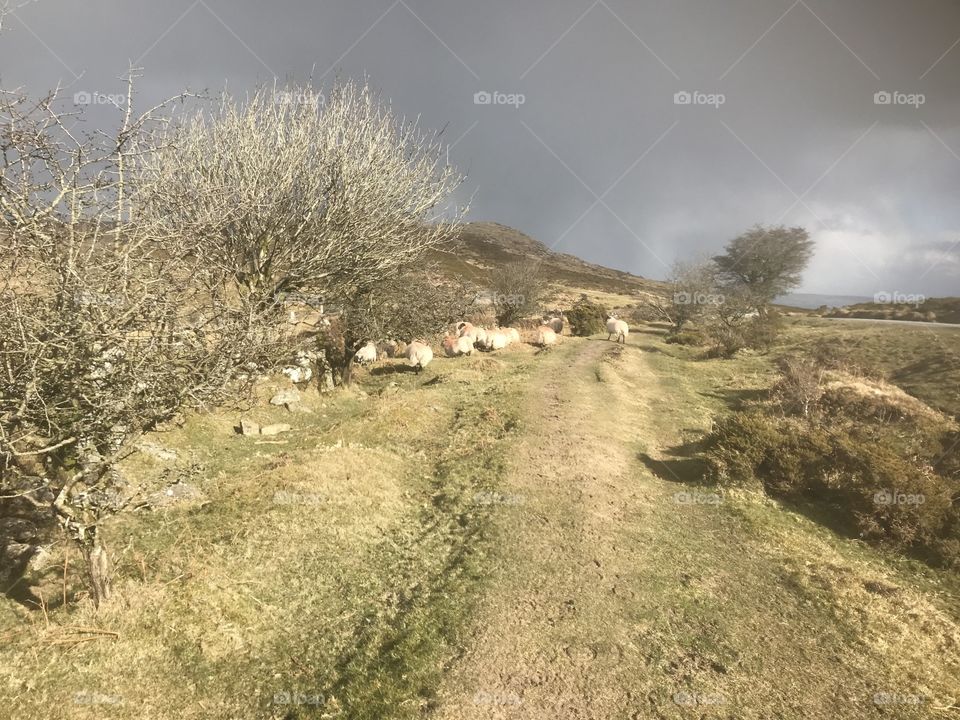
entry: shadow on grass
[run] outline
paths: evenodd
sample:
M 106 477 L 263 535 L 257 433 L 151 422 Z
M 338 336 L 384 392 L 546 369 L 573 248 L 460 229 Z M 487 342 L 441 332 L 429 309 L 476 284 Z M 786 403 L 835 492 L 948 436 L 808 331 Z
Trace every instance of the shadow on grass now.
M 654 458 L 648 454 L 642 452 L 638 454 L 638 459 L 657 477 L 666 481 L 694 485 L 706 485 L 710 484 L 705 480 L 707 467 L 706 463 L 700 455 L 701 445 L 699 440 L 667 448 L 664 452 L 664 457 L 660 459 Z
M 723 402 L 726 407 L 735 411 L 741 411 L 747 408 L 750 403 L 759 401 L 767 397 L 768 391 L 764 389 L 718 389 L 710 392 L 704 392 L 698 393 L 703 397 L 717 399 Z

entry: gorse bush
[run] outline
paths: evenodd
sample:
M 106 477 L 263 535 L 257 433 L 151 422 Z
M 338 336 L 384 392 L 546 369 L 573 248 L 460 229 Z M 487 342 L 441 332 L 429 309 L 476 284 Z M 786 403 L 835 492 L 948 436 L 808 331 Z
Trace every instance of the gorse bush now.
M 956 445 L 958 434 L 947 421 L 919 403 L 912 405 L 891 389 L 885 398 L 877 384 L 861 389 L 854 380 L 845 384 L 806 359 L 785 361 L 782 376 L 773 391 L 772 402 L 722 420 L 703 442 L 708 477 L 719 484 L 761 489 L 772 496 L 824 511 L 837 528 L 874 543 L 916 555 L 940 565 L 960 567 L 960 515 L 955 498 L 960 490 Z
M 571 326 L 571 334 L 578 336 L 587 336 L 603 332 L 609 312 L 607 308 L 601 304 L 591 301 L 585 297 L 581 297 L 565 315 Z

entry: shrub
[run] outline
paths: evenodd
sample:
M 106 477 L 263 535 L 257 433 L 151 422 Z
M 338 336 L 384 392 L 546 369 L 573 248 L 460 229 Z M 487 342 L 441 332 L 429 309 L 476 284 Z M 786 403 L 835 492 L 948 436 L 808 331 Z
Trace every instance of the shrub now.
M 890 425 L 871 428 L 870 433 L 862 435 L 853 425 L 825 427 L 798 419 L 776 418 L 756 411 L 729 417 L 717 425 L 703 443 L 709 478 L 721 484 L 762 487 L 769 495 L 790 501 L 815 504 L 828 511 L 841 529 L 875 543 L 911 552 L 942 565 L 960 565 L 960 517 L 951 499 L 957 482 L 943 475 L 927 461 L 901 452 L 896 443 L 899 428 Z
M 565 313 L 571 327 L 571 334 L 578 336 L 587 336 L 596 334 L 604 331 L 606 320 L 609 315 L 607 308 L 601 304 L 591 301 L 584 296 L 574 304 L 572 308 Z
M 699 346 L 703 345 L 705 341 L 703 337 L 700 333 L 689 330 L 670 334 L 665 338 L 665 342 L 669 344 L 675 344 L 683 346 Z

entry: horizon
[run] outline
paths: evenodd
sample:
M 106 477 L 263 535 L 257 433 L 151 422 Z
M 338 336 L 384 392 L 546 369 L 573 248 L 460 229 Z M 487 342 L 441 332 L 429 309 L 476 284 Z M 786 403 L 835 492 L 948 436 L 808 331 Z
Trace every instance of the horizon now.
M 950 192 L 960 180 L 960 95 L 952 82 L 960 68 L 960 5 L 932 0 L 905 9 L 893 0 L 831 7 L 803 0 L 768 3 L 738 0 L 722 7 L 698 1 L 636 8 L 615 0 L 462 6 L 427 0 L 366 0 L 320 6 L 293 0 L 267 10 L 258 3 L 190 0 L 165 5 L 99 0 L 79 6 L 62 0 L 40 0 L 16 9 L 0 37 L 0 80 L 4 87 L 24 87 L 34 96 L 63 81 L 73 99 L 89 104 L 91 129 L 117 119 L 99 99 L 120 92 L 128 62 L 143 68 L 137 105 L 145 107 L 184 88 L 232 88 L 240 94 L 260 83 L 312 81 L 322 92 L 334 77 L 369 78 L 401 114 L 443 134 L 451 162 L 468 176 L 459 200 L 473 199 L 470 221 L 485 218 L 520 230 L 553 249 L 649 278 L 662 279 L 674 260 L 719 254 L 726 242 L 756 223 L 798 225 L 808 228 L 818 248 L 797 292 L 865 296 L 899 293 L 949 297 L 960 285 L 960 213 Z

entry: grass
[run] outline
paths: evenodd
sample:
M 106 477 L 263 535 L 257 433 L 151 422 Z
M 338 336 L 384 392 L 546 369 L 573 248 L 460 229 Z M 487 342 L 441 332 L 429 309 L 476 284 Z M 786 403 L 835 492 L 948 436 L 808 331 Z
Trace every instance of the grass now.
M 41 613 L 3 602 L 2 714 L 45 719 L 55 707 L 71 717 L 99 717 L 106 707 L 111 717 L 313 717 L 324 711 L 358 717 L 416 717 L 431 701 L 431 692 L 476 596 L 489 543 L 487 506 L 474 500 L 479 492 L 495 492 L 499 466 L 517 427 L 514 417 L 498 401 L 522 383 L 529 370 L 522 353 L 495 361 L 480 357 L 458 365 L 439 360 L 421 377 L 406 372 L 363 376 L 358 391 L 308 397 L 309 413 L 292 414 L 259 404 L 248 415 L 261 422 L 284 421 L 295 426 L 280 445 L 255 445 L 255 440 L 231 434 L 238 414 L 221 412 L 189 417 L 184 426 L 153 438 L 196 468 L 192 478 L 209 500 L 202 506 L 121 517 L 107 525 L 107 537 L 115 558 L 116 601 L 96 616 L 85 601 Z M 115 631 L 72 645 L 73 628 L 83 626 Z M 74 558 L 68 577 L 72 599 L 82 600 L 82 580 Z M 154 459 L 140 457 L 127 471 L 145 477 L 158 470 Z M 60 581 L 62 557 L 56 556 L 50 572 L 53 587 Z
M 762 395 L 774 380 L 774 357 L 822 338 L 868 356 L 883 354 L 886 370 L 911 380 L 914 394 L 927 402 L 948 404 L 952 368 L 938 364 L 940 345 L 911 329 L 792 319 L 782 343 L 770 356 L 745 353 L 731 360 L 701 360 L 702 349 L 666 344 L 659 326 L 636 327 L 625 348 L 600 340 L 570 338 L 540 356 L 530 348 L 457 360 L 437 359 L 421 376 L 387 367 L 359 372 L 355 390 L 305 397 L 308 412 L 292 413 L 265 404 L 274 387 L 266 384 L 250 407 L 195 415 L 151 440 L 178 453 L 174 469 L 204 493 L 200 503 L 118 517 L 106 527 L 115 566 L 116 599 L 98 614 L 86 600 L 75 554 L 68 557 L 67 606 L 57 606 L 64 565 L 60 547 L 36 590 L 44 595 L 44 610 L 0 599 L 0 715 L 27 719 L 104 717 L 361 718 L 577 717 L 898 718 L 950 717 L 960 674 L 959 579 L 833 532 L 802 510 L 744 491 L 720 491 L 704 484 L 696 446 L 716 418 Z M 241 413 L 261 423 L 289 422 L 294 428 L 269 445 L 232 433 Z M 169 463 L 138 454 L 126 472 L 157 488 Z

